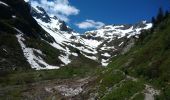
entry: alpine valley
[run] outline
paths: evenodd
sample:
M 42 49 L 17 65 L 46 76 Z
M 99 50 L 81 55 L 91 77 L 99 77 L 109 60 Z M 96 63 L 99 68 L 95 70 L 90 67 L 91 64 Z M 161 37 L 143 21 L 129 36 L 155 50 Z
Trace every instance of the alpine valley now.
M 163 16 L 161 20 L 154 23 L 150 23 L 146 21 L 142 21 L 133 25 L 129 24 L 119 25 L 106 25 L 96 30 L 88 31 L 83 34 L 78 33 L 64 22 L 55 16 L 50 16 L 41 6 L 32 6 L 23 0 L 0 0 L 0 99 L 3 100 L 99 100 L 166 100 L 170 100 L 170 53 L 170 18 L 169 13 Z

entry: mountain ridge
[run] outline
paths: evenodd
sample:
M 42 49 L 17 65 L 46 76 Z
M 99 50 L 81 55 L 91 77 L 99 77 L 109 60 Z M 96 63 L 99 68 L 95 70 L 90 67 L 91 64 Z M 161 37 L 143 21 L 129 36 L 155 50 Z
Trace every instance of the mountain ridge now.
M 99 29 L 91 31 L 87 31 L 84 35 L 74 32 L 71 28 L 67 26 L 65 22 L 60 20 L 55 16 L 49 16 L 43 8 L 38 6 L 35 7 L 29 6 L 29 3 L 25 3 L 22 1 L 18 0 L 18 2 L 28 6 L 27 7 L 27 13 L 31 13 L 31 15 L 35 20 L 36 22 L 32 22 L 36 26 L 34 30 L 28 31 L 25 33 L 29 34 L 32 33 L 40 35 L 41 36 L 37 38 L 43 39 L 42 40 L 56 49 L 57 49 L 58 54 L 57 61 L 61 63 L 59 65 L 59 63 L 55 66 L 63 66 L 67 65 L 72 62 L 72 57 L 78 57 L 79 54 L 84 55 L 85 57 L 101 64 L 101 66 L 107 66 L 110 61 L 111 58 L 116 56 L 123 51 L 127 51 L 123 49 L 127 46 L 130 48 L 129 43 L 134 44 L 132 42 L 138 38 L 138 36 L 142 30 L 148 29 L 152 27 L 152 23 L 143 22 L 133 25 L 106 25 Z M 26 28 L 22 28 L 24 25 L 17 27 L 14 24 L 14 31 L 18 30 L 17 32 L 26 34 L 24 33 L 27 29 Z M 32 45 L 34 45 L 35 44 L 29 43 L 31 47 L 35 47 L 31 49 L 36 52 L 34 48 L 38 50 L 38 48 Z M 13 4 L 12 3 L 5 0 L 4 0 L 7 5 Z M 26 46 L 29 46 L 27 42 L 26 41 L 30 39 L 25 39 Z M 13 16 L 12 19 L 15 20 L 19 16 L 15 16 L 15 19 Z M 43 53 L 42 53 L 38 55 L 42 56 L 41 59 L 47 57 L 42 57 Z M 33 31 L 39 29 L 37 28 L 38 26 L 41 31 Z M 26 58 L 28 54 L 26 52 L 25 56 Z M 45 66 L 39 62 L 43 67 L 42 68 Z M 32 66 L 33 69 L 36 66 Z M 35 61 L 32 59 L 33 62 L 37 62 Z M 14 4 L 14 8 L 15 10 L 15 6 Z
M 45 16 L 42 18 L 36 16 L 35 13 L 33 13 L 33 16 L 37 21 L 40 25 L 40 26 L 44 27 L 45 25 L 46 29 L 44 30 L 48 31 L 49 26 L 51 31 L 52 30 L 58 32 L 54 29 L 58 29 L 60 32 L 62 34 L 59 35 L 63 35 L 68 38 L 64 41 L 71 40 L 73 44 L 73 42 L 75 42 L 82 45 L 86 45 L 91 48 L 88 49 L 92 51 L 94 51 L 92 52 L 98 52 L 96 48 L 103 43 L 105 42 L 103 41 L 107 41 L 104 37 L 107 38 L 107 37 L 103 35 L 101 36 L 99 31 L 104 29 L 106 27 L 115 27 L 111 25 L 108 25 L 100 29 L 98 29 L 94 31 L 86 31 L 84 35 L 77 33 L 73 31 L 70 31 L 68 32 L 67 29 L 68 28 L 65 28 L 66 30 L 63 31 L 63 30 L 60 31 L 59 27 L 60 26 L 59 24 L 61 21 L 59 19 L 56 19 L 50 22 L 44 22 L 43 19 Z M 140 23 L 135 25 L 121 25 L 120 28 L 122 28 L 124 27 L 125 28 L 124 30 L 128 32 L 124 32 L 124 35 L 123 35 L 123 28 L 122 30 L 122 31 L 119 31 L 115 29 L 114 28 L 110 30 L 115 32 L 110 32 L 111 36 L 110 34 L 111 39 L 113 37 L 112 34 L 114 34 L 116 35 L 116 32 L 117 31 L 117 35 L 121 35 L 122 33 L 122 37 L 118 37 L 120 38 L 125 37 L 125 36 L 127 33 L 131 34 L 127 37 L 131 37 L 135 35 L 140 34 L 140 30 L 141 32 L 142 28 L 144 29 L 148 29 L 152 27 L 152 25 L 151 23 L 147 23 L 143 21 L 143 22 Z M 76 48 L 81 51 L 82 51 L 82 54 L 89 58 L 93 60 L 97 60 L 98 59 L 102 56 L 106 56 L 109 57 L 114 56 L 116 55 L 111 55 L 107 53 L 107 52 L 101 55 L 100 53 L 99 56 L 100 56 L 99 58 L 95 56 L 95 55 L 99 55 L 97 53 L 94 54 L 90 52 L 88 51 L 83 51 L 79 48 L 83 48 L 81 47 Z M 107 65 L 106 61 L 109 62 L 109 60 L 102 59 L 98 61 L 101 62 L 102 62 L 102 66 L 106 66 Z M 86 55 L 87 53 L 91 53 L 91 54 L 89 55 L 94 55 L 93 58 L 87 55 Z M 92 34 L 95 34 L 96 32 L 99 36 L 97 38 L 94 36 Z M 101 37 L 103 37 L 103 38 L 103 40 L 97 40 Z M 88 36 L 88 34 L 86 33 L 91 33 L 91 35 L 92 36 Z M 57 22 L 57 20 L 58 20 L 58 23 L 52 24 L 53 22 Z M 130 27 L 134 27 L 134 31 L 132 28 L 130 31 Z M 109 33 L 109 29 L 104 30 L 106 31 Z M 37 9 L 41 7 L 33 7 Z M 129 33 L 128 30 L 128 26 L 130 26 L 129 29 Z M 102 33 L 106 34 L 104 31 L 100 33 Z M 54 36 L 52 37 L 58 37 L 53 34 Z M 71 45 L 75 47 L 77 47 L 71 44 L 69 45 Z M 112 47 L 109 47 L 114 49 L 112 44 Z M 119 28 L 119 26 L 115 26 L 117 25 L 114 26 Z M 65 33 L 67 31 L 69 34 Z M 109 41 L 111 42 L 112 40 L 110 39 Z M 38 12 L 39 11 L 35 11 L 33 12 Z M 69 26 L 65 26 L 63 27 L 68 27 Z M 49 24 L 48 23 L 51 23 L 52 25 Z M 70 29 L 68 30 L 73 30 L 71 29 Z M 41 9 L 43 9 L 42 7 Z M 44 9 L 43 11 L 45 11 Z M 50 18 L 49 16 L 48 18 Z M 66 25 L 65 23 L 64 25 Z M 83 54 L 84 52 L 85 54 Z M 130 33 L 131 32 L 133 33 Z M 103 60 L 103 62 L 102 61 Z

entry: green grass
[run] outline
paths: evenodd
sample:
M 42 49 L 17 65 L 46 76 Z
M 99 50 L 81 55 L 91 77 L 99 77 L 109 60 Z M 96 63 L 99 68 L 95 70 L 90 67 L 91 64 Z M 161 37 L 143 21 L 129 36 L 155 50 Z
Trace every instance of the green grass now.
M 162 90 L 162 92 L 160 96 L 156 96 L 158 97 L 155 99 L 160 100 L 170 100 L 170 95 L 169 97 L 170 93 L 170 85 L 166 85 Z
M 144 89 L 144 85 L 139 82 L 135 82 L 130 80 L 128 80 L 126 81 L 119 86 L 117 87 L 119 88 L 113 89 L 112 90 L 112 91 L 105 95 L 101 100 L 121 100 L 130 99 L 130 97 L 131 97 L 136 93 L 140 92 Z
M 125 79 L 125 75 L 124 75 L 120 72 L 118 71 L 108 70 L 103 74 L 101 75 L 100 80 L 101 80 L 100 83 L 98 93 L 99 93 L 99 97 L 102 97 L 104 94 L 105 96 L 105 94 L 109 88 L 110 88 L 114 85 L 118 83 L 122 80 Z
M 119 55 L 118 57 L 113 58 L 111 63 L 108 65 L 108 69 L 113 70 L 117 70 L 117 69 L 121 70 L 125 72 L 131 76 L 137 77 L 139 79 L 144 81 L 144 83 L 149 83 L 153 85 L 162 91 L 159 100 L 169 100 L 170 94 L 169 84 L 170 82 L 170 48 L 170 17 L 166 19 L 165 19 L 155 27 L 153 32 L 151 31 L 143 31 L 145 32 L 143 38 L 140 38 L 135 45 L 130 51 L 123 55 Z M 118 90 L 116 92 L 114 91 L 110 94 L 105 96 L 106 99 L 118 100 L 122 100 L 121 96 L 124 97 L 129 97 L 126 94 L 132 95 L 126 91 L 126 88 L 128 89 L 129 84 L 127 84 L 127 87 Z M 108 73 L 108 76 L 104 76 L 104 77 L 108 77 L 111 81 L 112 78 Z M 139 88 L 137 87 L 133 86 L 136 88 Z M 132 91 L 136 91 L 135 89 Z
M 37 83 L 41 84 L 41 82 L 45 82 L 49 80 L 52 81 L 62 80 L 66 79 L 71 81 L 72 79 L 77 78 L 79 79 L 87 77 L 92 77 L 97 75 L 97 74 L 101 69 L 101 68 L 93 66 L 94 67 L 88 66 L 81 66 L 77 67 L 68 66 L 64 67 L 59 68 L 61 69 L 49 70 L 38 70 L 40 71 L 33 70 L 21 71 L 17 71 L 10 73 L 5 76 L 1 77 L 0 75 L 0 89 L 4 89 L 8 91 L 1 90 L 0 92 L 3 92 L 3 96 L 1 96 L 1 99 L 3 100 L 10 99 L 15 100 L 19 100 L 23 98 L 22 96 L 24 91 L 28 91 L 24 89 L 28 89 L 30 88 L 29 85 L 32 84 Z M 7 88 L 9 89 L 6 89 Z
M 1 100 L 21 100 L 22 98 L 20 94 L 21 94 L 22 90 L 21 88 L 17 88 L 10 90 L 6 91 L 4 95 L 1 96 Z
M 60 79 L 67 79 L 77 77 L 85 77 L 94 75 L 99 68 L 95 67 L 96 68 L 92 67 L 73 67 L 69 66 L 71 67 L 63 67 L 59 69 L 53 70 L 43 70 L 37 71 L 33 70 L 21 71 L 17 71 L 9 74 L 4 77 L 5 76 L 1 77 L 0 78 L 0 84 L 1 86 L 16 85 L 21 85 L 31 83 L 47 80 Z
M 142 93 L 140 93 L 136 95 L 132 100 L 144 100 L 144 94 Z

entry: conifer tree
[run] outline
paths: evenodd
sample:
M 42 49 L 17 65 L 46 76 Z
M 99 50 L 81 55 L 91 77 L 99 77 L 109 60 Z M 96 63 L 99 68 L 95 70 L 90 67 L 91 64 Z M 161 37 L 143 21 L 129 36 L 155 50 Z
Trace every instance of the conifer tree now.
M 164 17 L 164 13 L 162 8 L 159 8 L 159 9 L 156 21 L 158 23 L 162 21 Z
M 169 15 L 169 13 L 168 9 L 165 13 L 165 17 L 166 19 Z
M 155 24 L 156 22 L 156 21 L 155 17 L 152 17 L 152 23 Z

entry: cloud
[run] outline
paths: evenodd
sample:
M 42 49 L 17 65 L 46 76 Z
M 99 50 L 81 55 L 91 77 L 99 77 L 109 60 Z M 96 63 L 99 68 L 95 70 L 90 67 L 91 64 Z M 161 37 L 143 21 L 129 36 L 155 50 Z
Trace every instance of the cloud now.
M 85 20 L 84 22 L 77 23 L 76 26 L 77 26 L 81 29 L 86 29 L 93 28 L 97 29 L 105 25 L 103 22 L 93 21 L 95 20 L 87 20 L 89 19 Z
M 47 0 L 38 0 L 40 1 L 34 0 L 29 0 L 31 1 L 31 5 L 34 7 L 39 6 L 44 8 L 50 16 L 54 16 L 54 15 L 58 17 L 58 18 L 67 22 L 69 21 L 69 18 L 68 17 L 72 15 L 76 15 L 79 14 L 80 10 L 75 7 L 71 5 L 70 4 L 68 0 L 49 0 L 51 1 Z

